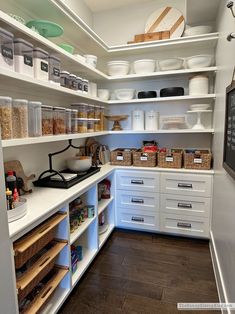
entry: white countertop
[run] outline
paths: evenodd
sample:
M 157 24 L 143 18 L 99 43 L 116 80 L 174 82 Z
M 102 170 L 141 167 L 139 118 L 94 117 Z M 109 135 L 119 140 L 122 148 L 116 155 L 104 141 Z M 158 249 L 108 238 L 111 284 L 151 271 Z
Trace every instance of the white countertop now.
M 68 189 L 44 188 L 37 187 L 33 189 L 33 193 L 26 196 L 27 200 L 27 204 L 28 210 L 27 214 L 19 220 L 9 223 L 9 232 L 10 238 L 14 241 L 26 233 L 49 217 L 54 213 L 61 209 L 73 199 L 84 192 L 93 185 L 102 180 L 109 175 L 115 170 L 134 170 L 162 172 L 190 173 L 197 174 L 206 174 L 213 175 L 215 171 L 211 170 L 203 171 L 205 170 L 174 169 L 170 169 L 154 167 L 136 167 L 132 166 L 128 167 L 124 166 L 114 166 L 107 164 L 102 166 L 100 172 L 97 173 Z

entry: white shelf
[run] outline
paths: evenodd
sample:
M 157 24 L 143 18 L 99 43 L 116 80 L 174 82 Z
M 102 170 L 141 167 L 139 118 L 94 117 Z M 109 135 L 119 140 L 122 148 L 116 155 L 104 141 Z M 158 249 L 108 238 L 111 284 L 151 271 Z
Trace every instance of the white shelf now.
M 83 247 L 83 258 L 78 264 L 76 272 L 72 275 L 72 287 L 74 287 L 80 279 L 90 264 L 94 258 L 98 251 L 99 250 L 93 250 Z
M 59 135 L 48 136 L 34 137 L 24 138 L 20 139 L 16 139 L 2 140 L 2 147 L 6 148 L 7 147 L 11 147 L 18 146 L 35 144 L 48 143 L 54 142 L 63 141 L 71 139 L 82 139 L 92 137 L 101 136 L 109 134 L 109 131 L 102 131 L 102 132 L 82 133 L 73 134 Z
M 109 134 L 120 134 L 118 135 L 125 134 L 185 134 L 204 133 L 214 133 L 214 129 L 205 129 L 201 130 L 191 129 L 177 129 L 171 130 L 159 129 L 161 130 L 151 131 L 135 131 L 131 130 L 115 131 L 110 131 Z
M 70 234 L 70 244 L 73 244 L 86 230 L 90 225 L 92 223 L 93 223 L 96 218 L 96 216 L 92 217 L 94 218 L 87 218 L 74 232 Z
M 161 78 L 167 76 L 168 76 L 189 75 L 195 73 L 213 72 L 217 71 L 217 67 L 215 66 L 211 67 L 198 68 L 190 69 L 186 69 L 170 71 L 159 71 L 151 73 L 145 74 L 132 74 L 120 76 L 109 76 L 108 79 L 110 81 L 128 81 L 135 80 L 144 79 Z
M 99 249 L 103 246 L 106 241 L 114 229 L 115 228 L 114 224 L 110 224 L 106 232 L 100 235 L 99 236 Z
M 133 99 L 125 101 L 117 100 L 111 100 L 107 102 L 111 105 L 116 104 L 136 104 L 160 102 L 170 102 L 183 101 L 206 100 L 215 99 L 217 95 L 213 94 L 208 94 L 206 95 L 188 95 L 184 96 L 164 97 L 151 98 L 137 99 Z
M 103 199 L 98 202 L 98 215 L 103 212 L 103 209 L 104 211 L 113 200 L 114 198 L 112 195 L 111 198 L 107 199 Z
M 42 314 L 47 314 L 56 313 L 60 308 L 70 293 L 71 292 L 70 289 L 66 289 L 59 287 L 57 287 L 55 291 L 48 301 L 44 308 L 39 312 Z

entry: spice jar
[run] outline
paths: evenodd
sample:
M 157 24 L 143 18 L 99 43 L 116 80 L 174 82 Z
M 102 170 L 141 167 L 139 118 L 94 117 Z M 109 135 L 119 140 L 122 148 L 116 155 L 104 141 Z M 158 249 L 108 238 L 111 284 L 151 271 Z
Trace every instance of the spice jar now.
M 87 118 L 90 119 L 94 119 L 95 117 L 95 106 L 91 105 L 89 105 L 87 109 Z
M 66 109 L 66 134 L 71 134 L 72 130 L 72 122 L 71 124 L 72 120 L 72 110 L 70 109 Z
M 40 102 L 30 101 L 28 104 L 28 129 L 29 135 L 30 137 L 34 137 L 41 136 L 42 134 L 42 103 Z
M 64 87 L 69 88 L 69 79 L 70 73 L 66 71 L 62 71 L 60 74 L 60 85 Z
M 14 40 L 14 59 L 15 71 L 29 76 L 32 77 L 34 76 L 33 52 L 33 45 L 30 43 L 21 38 L 17 38 L 15 39 Z
M 83 92 L 83 79 L 81 77 L 77 77 L 76 80 L 77 80 L 78 90 L 79 92 Z
M 23 138 L 28 137 L 28 101 L 24 99 L 14 99 L 12 103 L 12 116 L 13 134 L 13 138 Z
M 61 63 L 60 59 L 52 55 L 50 55 L 49 58 L 49 78 L 50 82 L 56 83 L 56 84 L 60 85 L 60 77 Z
M 53 107 L 53 134 L 56 135 L 61 134 L 65 134 L 66 132 L 66 112 L 65 108 L 57 107 Z
M 69 88 L 76 91 L 78 90 L 77 78 L 76 75 L 72 74 L 70 74 L 69 77 Z
M 85 79 L 83 79 L 83 93 L 88 94 L 89 86 L 89 81 Z
M 90 132 L 94 132 L 94 121 L 89 121 L 88 119 L 87 124 L 87 132 L 92 133 Z
M 14 52 L 13 39 L 14 35 L 11 33 L 2 28 L 0 28 L 0 66 L 6 68 L 10 70 L 14 70 Z
M 0 96 L 0 119 L 1 133 L 1 137 L 3 140 L 12 138 L 12 99 L 13 98 Z
M 72 109 L 71 112 L 72 117 L 71 118 L 71 125 L 72 133 L 78 133 L 78 125 L 77 120 L 78 110 L 74 109 Z
M 36 47 L 38 48 L 34 48 L 33 53 L 34 61 L 33 59 L 34 65 L 34 77 L 37 79 L 41 80 L 48 81 L 49 77 L 49 72 L 48 57 L 48 53 L 40 48 Z
M 88 129 L 87 131 L 87 120 L 81 119 L 80 119 L 77 121 L 78 125 L 78 133 L 87 133 Z
M 42 135 L 53 135 L 53 107 L 51 106 L 47 106 L 43 105 L 42 108 Z

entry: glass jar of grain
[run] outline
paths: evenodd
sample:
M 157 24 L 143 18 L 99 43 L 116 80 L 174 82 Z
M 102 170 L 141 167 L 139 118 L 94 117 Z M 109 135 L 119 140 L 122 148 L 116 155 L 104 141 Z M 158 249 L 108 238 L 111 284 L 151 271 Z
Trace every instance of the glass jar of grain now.
M 42 135 L 45 136 L 53 135 L 53 108 L 54 107 L 50 106 L 43 105 L 42 108 Z
M 1 133 L 1 137 L 3 140 L 12 138 L 12 98 L 8 97 L 1 96 L 0 99 L 0 119 Z
M 28 101 L 24 99 L 14 99 L 12 105 L 12 125 L 14 126 L 13 129 L 13 138 L 23 138 L 28 137 Z

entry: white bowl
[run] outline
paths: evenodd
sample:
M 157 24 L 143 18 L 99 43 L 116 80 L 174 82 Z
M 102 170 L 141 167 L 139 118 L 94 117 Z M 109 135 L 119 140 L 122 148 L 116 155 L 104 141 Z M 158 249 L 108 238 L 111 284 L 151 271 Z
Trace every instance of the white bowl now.
M 67 162 L 67 166 L 70 170 L 80 172 L 87 171 L 92 165 L 92 158 L 89 156 L 77 156 L 79 157 L 74 157 L 67 159 L 66 164 Z
M 115 95 L 118 100 L 130 100 L 134 98 L 135 94 L 135 90 L 133 89 L 119 89 L 114 91 Z
M 130 67 L 130 63 L 127 61 L 112 61 L 107 63 L 108 74 L 111 76 L 120 76 L 127 75 L 129 72 Z
M 149 59 L 144 59 L 142 60 L 138 60 L 133 63 L 135 73 L 138 74 L 145 74 L 154 72 L 155 70 L 156 63 L 155 60 Z
M 109 100 L 110 95 L 110 91 L 107 89 L 98 89 L 97 92 L 98 98 L 100 98 L 100 99 L 105 101 Z
M 207 110 L 210 109 L 210 105 L 208 104 L 194 104 L 190 106 L 191 111 L 203 110 Z
M 189 36 L 193 36 L 205 34 L 211 33 L 212 29 L 212 26 L 205 25 L 201 25 L 201 26 L 190 27 L 185 30 L 184 35 L 185 37 Z
M 86 63 L 95 68 L 96 68 L 97 64 L 97 56 L 93 55 L 84 55 L 84 56 L 86 59 Z
M 210 67 L 212 64 L 212 60 L 213 56 L 211 55 L 195 55 L 197 56 L 193 56 L 186 59 L 186 62 L 187 68 L 191 69 L 195 68 Z
M 182 58 L 168 58 L 170 59 L 160 60 L 158 61 L 158 65 L 160 70 L 163 71 L 177 70 L 182 69 L 184 61 L 184 59 Z

